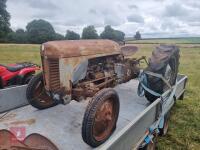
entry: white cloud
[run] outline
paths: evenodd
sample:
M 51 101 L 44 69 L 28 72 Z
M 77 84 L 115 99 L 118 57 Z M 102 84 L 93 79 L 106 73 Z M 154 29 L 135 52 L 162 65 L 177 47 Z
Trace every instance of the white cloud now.
M 176 0 L 176 2 L 172 0 L 144 0 L 140 1 L 132 0 L 102 0 L 98 1 L 90 0 L 67 0 L 69 1 L 63 0 L 56 1 L 54 0 L 42 0 L 38 1 L 34 0 L 10 0 L 7 2 L 8 10 L 12 16 L 11 21 L 11 25 L 13 29 L 21 28 L 25 28 L 28 22 L 32 21 L 34 19 L 44 19 L 50 22 L 54 27 L 56 31 L 62 34 L 65 34 L 66 30 L 70 29 L 75 31 L 81 33 L 83 27 L 87 25 L 94 25 L 98 31 L 98 33 L 102 31 L 104 26 L 110 24 L 115 28 L 121 30 L 125 32 L 127 36 L 133 36 L 137 30 L 140 30 L 143 35 L 147 37 L 156 37 L 160 36 L 164 37 L 185 36 L 200 36 L 200 1 L 198 0 L 182 1 L 184 0 Z

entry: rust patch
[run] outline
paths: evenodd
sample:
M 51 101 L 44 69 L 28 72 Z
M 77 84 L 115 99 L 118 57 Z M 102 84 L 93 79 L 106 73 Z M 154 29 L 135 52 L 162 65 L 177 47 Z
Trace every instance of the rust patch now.
M 4 130 L 0 130 L 0 150 L 58 150 L 57 146 L 53 143 L 47 138 L 39 134 L 35 133 L 32 134 L 25 138 L 24 141 L 19 140 L 12 132 L 2 129 Z
M 24 124 L 31 125 L 35 123 L 37 121 L 34 119 L 27 119 L 29 120 L 16 121 L 8 123 L 10 125 L 19 125 Z
M 11 120 L 16 117 L 16 114 L 14 113 L 7 113 L 9 114 L 4 114 L 6 115 L 2 116 L 2 118 L 0 118 L 0 122 L 3 122 Z
M 27 146 L 17 139 L 15 135 L 11 132 L 7 130 L 3 129 L 4 130 L 0 130 L 0 149 L 3 150 L 12 150 L 16 149 L 17 150 L 22 149 L 26 150 L 26 148 L 29 148 Z
M 118 43 L 115 42 L 110 40 L 68 40 L 64 41 L 51 41 L 43 44 L 45 48 L 44 49 L 43 55 L 54 58 L 65 58 L 85 56 L 91 55 L 102 54 L 107 54 L 120 53 L 120 48 L 118 44 Z
M 58 150 L 57 146 L 51 141 L 48 138 L 36 133 L 32 133 L 34 134 L 31 134 L 25 138 L 24 142 L 23 140 L 24 144 L 26 144 L 29 148 L 35 150 L 33 149 L 44 150 Z
M 110 135 L 114 126 L 114 122 L 115 122 L 117 116 L 116 115 L 116 108 L 113 100 L 111 99 L 109 99 L 107 100 L 98 107 L 95 115 L 93 128 L 94 138 L 98 141 L 100 141 L 104 139 Z

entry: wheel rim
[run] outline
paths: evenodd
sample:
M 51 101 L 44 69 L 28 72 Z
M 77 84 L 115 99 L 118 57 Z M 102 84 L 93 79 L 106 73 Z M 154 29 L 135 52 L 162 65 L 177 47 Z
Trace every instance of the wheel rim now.
M 114 101 L 115 100 L 109 99 L 105 101 L 99 106 L 95 115 L 93 129 L 93 134 L 94 138 L 98 141 L 101 141 L 105 139 L 111 135 L 109 134 L 111 134 L 116 121 L 117 116 L 116 115 L 116 108 L 114 102 Z
M 53 104 L 53 101 L 51 97 L 47 94 L 45 89 L 44 86 L 43 82 L 41 81 L 39 81 L 35 88 L 35 89 L 33 93 L 34 96 L 33 99 L 37 100 L 38 103 L 40 103 L 40 105 L 44 106 L 48 106 Z

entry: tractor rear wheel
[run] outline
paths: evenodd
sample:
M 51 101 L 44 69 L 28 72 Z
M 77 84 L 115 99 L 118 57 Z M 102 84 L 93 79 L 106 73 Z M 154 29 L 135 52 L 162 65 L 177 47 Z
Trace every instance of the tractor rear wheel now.
M 179 60 L 179 50 L 173 50 L 169 55 L 168 50 L 166 53 L 164 52 L 166 56 L 164 57 L 169 59 L 167 61 L 163 61 L 163 59 L 160 59 L 162 52 L 157 54 L 156 55 L 157 51 L 154 51 L 152 57 L 151 56 L 150 60 L 156 59 L 156 61 L 152 63 L 150 63 L 146 70 L 152 72 L 162 75 L 168 81 L 171 86 L 175 85 L 178 72 Z M 160 94 L 164 93 L 168 89 L 169 89 L 162 79 L 149 75 L 147 75 L 147 87 L 152 90 Z M 154 102 L 158 97 L 153 95 L 147 91 L 145 91 L 145 96 L 150 103 Z M 157 69 L 155 69 L 155 66 L 162 66 L 161 68 Z M 160 64 L 165 64 L 163 65 Z

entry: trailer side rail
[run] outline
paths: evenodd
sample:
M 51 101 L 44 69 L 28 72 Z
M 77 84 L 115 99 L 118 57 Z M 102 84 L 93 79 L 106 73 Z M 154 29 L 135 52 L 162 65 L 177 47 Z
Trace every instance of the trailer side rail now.
M 149 106 L 136 118 L 131 122 L 122 130 L 114 137 L 113 137 L 103 145 L 100 149 L 101 150 L 107 149 L 109 150 L 113 150 L 117 149 L 121 150 L 137 148 L 144 139 L 147 132 L 150 127 L 154 126 L 154 128 L 158 128 L 161 118 L 157 118 L 158 113 L 158 109 L 160 105 L 162 102 L 161 98 L 159 98 L 155 101 Z M 162 112 L 161 116 L 169 111 L 173 105 L 176 97 L 176 99 L 179 99 L 184 93 L 187 80 L 187 76 L 178 74 L 177 81 L 176 85 L 172 88 L 171 94 L 166 101 L 166 102 L 163 106 L 164 112 Z M 162 95 L 165 95 L 171 91 L 167 91 Z
M 26 91 L 27 85 L 23 85 L 21 86 L 12 87 L 3 89 L 0 90 L 0 113 L 7 112 L 7 111 L 15 109 L 23 106 L 28 105 L 28 102 L 26 98 Z

